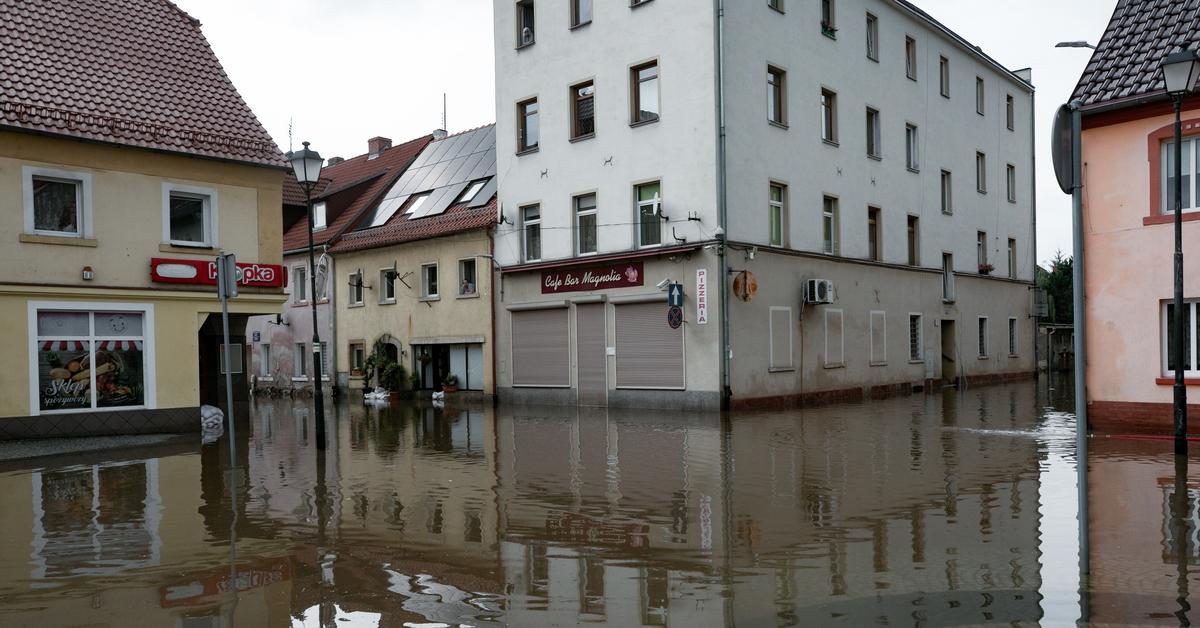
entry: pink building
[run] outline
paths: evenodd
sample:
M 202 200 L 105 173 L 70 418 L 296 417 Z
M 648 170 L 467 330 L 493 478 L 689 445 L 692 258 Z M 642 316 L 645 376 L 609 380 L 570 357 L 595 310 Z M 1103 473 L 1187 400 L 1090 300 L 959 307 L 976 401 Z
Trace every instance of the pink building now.
M 1089 420 L 1093 430 L 1104 432 L 1136 432 L 1172 433 L 1172 392 L 1174 360 L 1166 349 L 1174 331 L 1172 321 L 1174 232 L 1173 227 L 1173 107 L 1164 90 L 1159 64 L 1165 55 L 1184 49 L 1200 49 L 1200 34 L 1192 20 L 1200 0 L 1121 0 L 1072 97 L 1082 105 L 1083 126 L 1082 138 L 1087 358 L 1086 375 Z M 1185 100 L 1183 118 L 1183 178 L 1184 238 L 1187 353 L 1184 357 L 1193 427 L 1200 423 L 1200 333 L 1196 333 L 1200 280 L 1200 167 L 1200 94 Z

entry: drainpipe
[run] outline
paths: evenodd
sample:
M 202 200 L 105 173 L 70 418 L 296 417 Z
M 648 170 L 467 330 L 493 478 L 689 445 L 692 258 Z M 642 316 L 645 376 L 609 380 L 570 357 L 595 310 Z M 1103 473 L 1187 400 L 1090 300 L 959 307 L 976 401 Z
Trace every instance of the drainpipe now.
M 1036 174 L 1037 170 L 1036 149 L 1036 126 L 1033 122 L 1035 118 L 1036 106 L 1036 92 L 1031 89 L 1030 95 L 1031 111 L 1030 127 L 1031 147 L 1031 172 L 1035 176 L 1031 176 L 1031 234 L 1030 257 L 1033 263 L 1032 271 L 1033 283 L 1033 295 L 1037 290 L 1037 193 Z M 1033 327 L 1034 333 L 1032 337 L 1035 375 L 1038 371 L 1037 362 L 1037 317 L 1035 312 L 1033 318 Z M 1032 84 L 1032 70 L 1029 77 Z M 1049 374 L 1049 364 L 1048 362 L 1047 374 Z
M 725 78 L 725 49 L 724 0 L 714 0 L 716 13 L 715 51 L 717 82 L 716 80 L 718 139 L 717 170 L 718 221 L 719 293 L 721 308 L 720 344 L 722 353 L 720 363 L 721 393 L 721 408 L 725 410 L 729 409 L 731 394 L 730 359 L 732 351 L 730 341 L 728 269 L 725 243 L 727 238 L 727 176 L 725 98 L 724 82 Z
M 1074 101 L 1069 104 L 1072 114 L 1072 151 L 1073 191 L 1072 195 L 1073 217 L 1073 309 L 1075 364 L 1075 410 L 1077 425 L 1076 432 L 1077 484 L 1079 511 L 1079 563 L 1081 578 L 1085 578 L 1090 572 L 1089 557 L 1087 448 L 1088 422 L 1087 418 L 1085 316 L 1084 303 L 1084 242 L 1082 198 L 1083 190 L 1081 144 L 1081 101 Z
M 493 408 L 498 407 L 498 385 L 497 354 L 496 345 L 497 341 L 496 324 L 496 313 L 497 309 L 495 284 L 495 280 L 498 275 L 494 255 L 495 248 L 493 227 L 489 226 L 487 230 L 489 273 L 489 289 L 491 293 L 489 296 L 492 301 L 492 306 L 489 310 L 491 331 L 491 336 L 489 349 L 492 355 L 491 391 Z

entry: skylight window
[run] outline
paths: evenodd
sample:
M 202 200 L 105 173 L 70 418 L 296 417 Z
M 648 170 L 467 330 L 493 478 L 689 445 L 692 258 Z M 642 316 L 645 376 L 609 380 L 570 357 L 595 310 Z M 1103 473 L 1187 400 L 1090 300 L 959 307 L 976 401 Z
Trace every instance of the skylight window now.
M 376 210 L 374 218 L 369 227 L 376 227 L 381 226 L 387 222 L 395 213 L 402 203 L 403 197 L 392 197 L 384 200 Z
M 427 215 L 430 208 L 426 206 L 426 202 L 429 198 L 431 193 L 426 193 L 413 196 L 409 202 L 406 211 L 409 220 L 423 217 Z
M 455 204 L 462 203 L 467 203 L 473 201 L 485 185 L 487 181 L 486 179 L 472 182 L 464 191 L 457 200 Z

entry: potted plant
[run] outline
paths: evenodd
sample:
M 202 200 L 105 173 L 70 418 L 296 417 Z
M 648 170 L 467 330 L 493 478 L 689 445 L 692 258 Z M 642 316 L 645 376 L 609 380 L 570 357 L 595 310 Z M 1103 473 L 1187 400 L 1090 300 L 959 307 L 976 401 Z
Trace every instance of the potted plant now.
M 442 388 L 443 392 L 448 393 L 457 392 L 458 379 L 456 375 L 451 373 L 444 378 Z
M 415 372 L 410 374 L 409 378 L 410 388 L 415 391 L 420 389 L 421 385 L 421 377 L 419 373 Z
M 989 275 L 994 269 L 993 265 L 989 263 L 983 263 L 978 266 L 978 270 L 979 274 L 985 275 Z
M 400 399 L 403 385 L 408 378 L 407 372 L 403 365 L 391 361 L 382 371 L 380 378 L 380 385 L 389 391 L 389 400 L 395 401 Z

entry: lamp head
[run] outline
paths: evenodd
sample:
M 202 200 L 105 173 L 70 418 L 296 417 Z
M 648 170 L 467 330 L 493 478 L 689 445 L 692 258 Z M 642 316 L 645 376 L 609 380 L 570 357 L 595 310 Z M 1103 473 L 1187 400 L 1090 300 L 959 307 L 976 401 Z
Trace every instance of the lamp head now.
M 1167 55 L 1162 61 L 1160 65 L 1166 91 L 1169 95 L 1177 97 L 1182 96 L 1192 91 L 1200 74 L 1200 58 L 1195 51 L 1186 50 Z
M 289 152 L 287 158 L 291 165 L 297 182 L 303 185 L 311 186 L 319 180 L 324 161 L 318 152 L 309 149 L 309 142 L 305 141 L 301 150 Z

